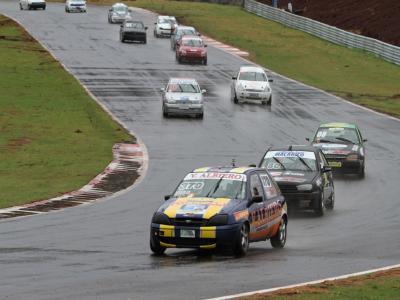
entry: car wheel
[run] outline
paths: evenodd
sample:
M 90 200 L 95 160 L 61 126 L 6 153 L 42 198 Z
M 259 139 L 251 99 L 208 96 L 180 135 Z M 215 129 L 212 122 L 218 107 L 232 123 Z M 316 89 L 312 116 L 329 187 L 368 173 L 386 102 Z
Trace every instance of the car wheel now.
M 247 224 L 248 223 L 243 223 L 237 235 L 236 241 L 234 241 L 233 250 L 234 254 L 237 256 L 244 256 L 247 252 L 249 245 L 249 228 Z
M 363 164 L 358 174 L 358 177 L 361 179 L 365 177 L 365 165 Z
M 321 193 L 320 196 L 314 204 L 314 212 L 316 216 L 323 216 L 325 211 L 325 204 L 323 200 L 324 198 L 323 193 Z
M 150 248 L 153 253 L 157 255 L 161 255 L 165 253 L 166 248 L 161 246 L 159 242 L 160 241 L 156 241 L 155 238 L 151 237 L 150 240 Z
M 273 248 L 282 248 L 285 246 L 287 235 L 287 222 L 285 218 L 282 218 L 280 224 L 278 231 L 275 236 L 271 237 L 270 242 Z
M 267 103 L 269 105 L 273 104 L 272 103 L 272 95 L 271 95 Z
M 45 8 L 47 7 L 43 7 L 43 10 L 47 9 Z
M 145 44 L 147 44 L 147 39 L 144 39 L 143 42 Z
M 167 110 L 166 110 L 164 105 L 163 105 L 162 109 L 163 115 L 163 117 L 168 118 L 169 116 Z
M 204 117 L 204 113 L 202 113 L 198 115 L 199 120 L 200 119 L 203 119 Z
M 203 65 L 207 65 L 207 58 L 203 59 L 202 65 L 203 63 Z
M 23 8 L 21 4 L 19 4 L 20 10 L 23 10 Z
M 335 194 L 333 190 L 331 197 L 330 195 L 330 198 L 328 202 L 327 202 L 325 206 L 326 208 L 327 209 L 332 210 L 334 207 L 335 198 Z
M 182 59 L 179 55 L 178 58 L 178 63 L 182 63 Z

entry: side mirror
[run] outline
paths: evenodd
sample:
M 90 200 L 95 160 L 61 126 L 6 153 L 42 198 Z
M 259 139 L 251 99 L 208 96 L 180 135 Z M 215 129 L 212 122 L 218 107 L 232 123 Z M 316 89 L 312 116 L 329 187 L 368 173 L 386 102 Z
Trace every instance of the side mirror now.
M 204 44 L 204 47 L 208 47 L 208 45 L 206 44 Z
M 110 13 L 112 10 L 112 8 L 110 8 L 109 11 Z
M 145 30 L 149 29 L 147 28 L 149 27 L 145 27 Z
M 235 80 L 238 78 L 235 76 L 233 76 L 232 79 Z
M 268 82 L 273 82 L 273 79 L 268 79 Z
M 160 88 L 160 91 L 163 92 L 166 90 L 164 88 Z
M 165 201 L 169 200 L 171 197 L 171 195 L 165 195 L 164 198 Z
M 132 11 L 132 9 L 128 9 L 128 12 L 131 13 Z
M 249 167 L 256 167 L 256 164 L 250 164 Z
M 206 89 L 202 89 L 201 92 L 203 94 L 205 94 L 207 92 Z
M 323 174 L 324 173 L 332 171 L 332 168 L 328 166 L 324 166 L 322 169 Z
M 251 202 L 254 203 L 261 203 L 263 200 L 262 196 L 258 195 L 259 196 L 253 196 Z
M 363 139 L 363 142 L 367 142 L 369 140 L 367 139 Z
M 123 28 L 123 24 L 121 24 L 120 27 Z
M 306 141 L 310 141 L 310 138 L 306 137 L 305 139 Z
M 155 22 L 154 25 L 157 25 L 157 22 Z

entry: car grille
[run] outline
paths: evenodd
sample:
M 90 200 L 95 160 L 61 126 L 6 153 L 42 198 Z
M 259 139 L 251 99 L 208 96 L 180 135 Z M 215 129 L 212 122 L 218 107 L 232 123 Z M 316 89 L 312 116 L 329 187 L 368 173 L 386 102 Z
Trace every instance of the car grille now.
M 296 193 L 298 192 L 297 187 L 296 185 L 279 184 L 279 187 L 283 194 L 284 193 Z
M 264 90 L 256 89 L 245 89 L 247 93 L 248 92 L 258 92 L 256 93 L 261 92 Z
M 195 238 L 184 238 L 166 237 L 160 236 L 159 239 L 160 241 L 165 243 L 170 244 L 185 246 L 192 246 L 197 247 L 195 246 L 209 245 L 214 244 L 216 240 L 215 239 L 207 238 L 201 238 L 203 239 Z
M 147 35 L 144 33 L 130 32 L 126 32 L 124 33 L 125 37 L 130 38 L 143 38 Z
M 203 219 L 192 219 L 188 218 L 182 219 L 171 218 L 170 221 L 172 226 L 173 225 L 183 227 L 198 227 L 207 226 L 207 220 Z

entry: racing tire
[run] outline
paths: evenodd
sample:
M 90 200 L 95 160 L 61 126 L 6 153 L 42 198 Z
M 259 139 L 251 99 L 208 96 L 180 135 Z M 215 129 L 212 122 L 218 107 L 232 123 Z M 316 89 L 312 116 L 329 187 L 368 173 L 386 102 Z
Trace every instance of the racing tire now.
M 233 245 L 233 249 L 232 249 L 235 256 L 242 256 L 246 255 L 247 252 L 249 247 L 249 226 L 245 223 L 243 223 L 238 233 Z
M 163 255 L 166 249 L 166 248 L 161 246 L 160 243 L 153 238 L 150 238 L 150 248 L 152 252 L 156 255 Z
M 204 117 L 204 113 L 202 113 L 198 115 L 197 118 L 199 119 L 203 119 Z
M 365 166 L 364 163 L 358 174 L 358 176 L 361 180 L 362 179 L 365 177 Z
M 272 94 L 266 104 L 269 105 L 273 104 L 272 103 Z
M 19 4 L 20 10 L 23 10 L 23 8 L 21 4 Z
M 331 210 L 333 210 L 335 201 L 335 193 L 333 192 L 328 202 L 328 203 L 325 204 L 326 209 Z
M 46 10 L 46 7 L 43 7 L 42 10 Z
M 234 93 L 233 100 L 234 103 L 238 104 L 239 103 L 238 99 L 236 95 L 236 94 L 235 90 L 233 93 Z
M 162 113 L 163 111 L 163 116 L 164 118 L 168 118 L 169 116 L 168 112 L 167 111 L 164 106 L 163 104 Z
M 147 44 L 147 39 L 144 39 L 143 42 L 143 44 Z
M 207 58 L 203 59 L 202 63 L 203 65 L 207 65 L 207 59 L 205 59 Z
M 322 192 L 320 196 L 314 204 L 314 214 L 319 217 L 323 216 L 325 212 L 325 204 L 323 200 L 324 198 L 323 194 Z
M 283 248 L 285 245 L 287 237 L 287 222 L 285 218 L 282 218 L 279 227 L 278 232 L 272 237 L 270 239 L 271 246 L 274 248 Z

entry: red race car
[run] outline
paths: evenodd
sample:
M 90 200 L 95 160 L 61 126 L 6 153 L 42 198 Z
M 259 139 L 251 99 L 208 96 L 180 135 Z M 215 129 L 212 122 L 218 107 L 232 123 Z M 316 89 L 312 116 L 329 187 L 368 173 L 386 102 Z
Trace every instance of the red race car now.
M 191 62 L 197 61 L 205 65 L 207 64 L 207 53 L 206 49 L 207 45 L 205 45 L 203 41 L 200 37 L 196 36 L 183 36 L 178 42 L 176 48 L 176 58 L 180 64 L 184 61 Z

